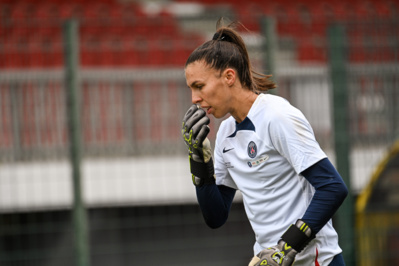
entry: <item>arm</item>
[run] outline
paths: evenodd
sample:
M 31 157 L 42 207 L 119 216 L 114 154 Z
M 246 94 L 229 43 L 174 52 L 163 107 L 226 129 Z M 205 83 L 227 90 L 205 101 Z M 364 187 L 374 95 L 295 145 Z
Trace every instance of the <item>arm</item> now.
M 300 173 L 315 187 L 316 191 L 302 219 L 299 220 L 284 233 L 277 245 L 261 251 L 258 255 L 253 258 L 249 265 L 261 265 L 268 260 L 269 264 L 266 265 L 281 266 L 291 266 L 297 253 L 301 252 L 333 215 L 342 203 L 347 195 L 348 191 L 341 177 L 329 160 L 325 158 Z
M 226 221 L 228 217 L 234 196 L 235 196 L 236 190 L 227 186 L 211 184 L 198 187 L 196 187 L 197 199 L 199 204 L 205 221 L 208 226 L 214 229 L 219 227 L 223 225 Z
M 338 173 L 325 156 L 324 152 L 320 148 L 316 140 L 312 129 L 309 123 L 303 115 L 294 108 L 287 108 L 285 112 L 281 112 L 275 115 L 269 126 L 270 135 L 273 145 L 280 154 L 287 159 L 294 168 L 296 172 L 304 176 L 314 187 L 316 191 L 302 219 L 299 219 L 285 231 L 275 246 L 263 250 L 254 257 L 249 265 L 256 265 L 291 266 L 295 259 L 296 254 L 302 251 L 328 221 L 339 207 L 348 193 L 347 189 Z
M 333 215 L 341 204 L 347 195 L 348 191 L 341 177 L 329 160 L 325 158 L 301 173 L 316 189 L 314 196 L 302 220 L 309 225 L 313 234 L 317 234 Z M 205 220 L 209 227 L 214 228 L 222 226 L 227 219 L 228 215 L 235 193 L 235 189 L 224 186 L 217 186 L 213 184 L 196 188 L 197 198 Z
M 342 203 L 348 194 L 348 190 L 341 177 L 329 160 L 325 158 L 302 172 L 301 174 L 315 187 L 316 191 L 308 208 L 303 216 L 302 220 L 308 224 L 314 234 L 320 231 L 323 226 L 328 222 Z
M 204 110 L 200 109 L 195 105 L 192 105 L 186 113 L 183 119 L 182 130 L 182 136 L 188 148 L 189 154 L 190 169 L 192 176 L 193 183 L 196 187 L 197 198 L 205 220 L 208 226 L 212 228 L 217 228 L 221 226 L 226 222 L 235 193 L 235 189 L 224 186 L 217 186 L 215 183 L 214 168 L 210 143 L 206 136 L 209 132 L 209 119 L 206 115 Z
M 202 186 L 208 184 L 213 184 L 215 183 L 213 162 L 210 142 L 207 136 L 210 130 L 208 125 L 210 121 L 205 112 L 196 105 L 192 105 L 186 113 L 183 119 L 182 128 L 182 136 L 184 141 L 188 148 L 189 156 L 190 169 L 192 176 L 192 181 L 195 186 Z

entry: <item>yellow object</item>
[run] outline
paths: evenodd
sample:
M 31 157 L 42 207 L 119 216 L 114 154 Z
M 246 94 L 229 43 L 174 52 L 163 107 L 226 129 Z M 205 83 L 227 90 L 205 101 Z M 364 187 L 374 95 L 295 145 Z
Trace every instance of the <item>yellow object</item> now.
M 399 210 L 395 206 L 399 206 L 399 202 L 394 201 L 394 206 L 389 206 L 388 202 L 385 197 L 387 195 L 380 195 L 384 201 L 374 204 L 373 208 L 368 208 L 372 203 L 373 192 L 376 193 L 375 189 L 385 181 L 380 178 L 390 179 L 384 182 L 395 180 L 395 183 L 399 183 L 399 141 L 396 141 L 395 143 L 379 164 L 374 172 L 368 185 L 359 196 L 356 202 L 356 234 L 357 246 L 356 250 L 357 256 L 357 266 L 364 266 L 387 265 L 399 265 L 399 255 L 397 251 L 399 250 Z M 395 194 L 395 184 L 388 184 L 394 190 L 389 194 Z

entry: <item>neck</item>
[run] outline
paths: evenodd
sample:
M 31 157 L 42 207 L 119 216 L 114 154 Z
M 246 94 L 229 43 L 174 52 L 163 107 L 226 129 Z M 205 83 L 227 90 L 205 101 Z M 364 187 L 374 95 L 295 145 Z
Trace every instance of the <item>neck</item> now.
M 243 89 L 245 90 L 240 90 L 240 93 L 237 93 L 235 99 L 235 103 L 236 103 L 234 108 L 235 109 L 230 112 L 237 122 L 240 123 L 246 118 L 250 110 L 258 95 L 253 92 L 254 91 L 247 90 Z

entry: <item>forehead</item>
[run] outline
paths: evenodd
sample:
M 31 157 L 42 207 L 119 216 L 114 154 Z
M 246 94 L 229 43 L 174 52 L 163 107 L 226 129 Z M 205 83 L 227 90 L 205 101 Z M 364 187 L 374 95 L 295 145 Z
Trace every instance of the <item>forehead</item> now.
M 210 75 L 214 75 L 218 72 L 216 70 L 212 68 L 203 61 L 196 61 L 186 66 L 185 71 L 185 73 L 186 79 L 188 83 L 191 81 L 198 80 L 198 81 L 207 79 Z

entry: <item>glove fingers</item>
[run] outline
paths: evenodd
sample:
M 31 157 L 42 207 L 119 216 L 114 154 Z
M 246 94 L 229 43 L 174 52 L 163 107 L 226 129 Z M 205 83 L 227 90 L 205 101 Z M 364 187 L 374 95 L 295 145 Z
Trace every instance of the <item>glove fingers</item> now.
M 198 146 L 202 147 L 203 146 L 203 142 L 207 136 L 210 131 L 210 129 L 208 125 L 202 125 L 202 126 L 199 132 L 195 138 L 195 143 L 198 143 Z
M 200 131 L 204 125 L 208 125 L 210 123 L 210 119 L 206 116 L 204 116 L 192 126 L 191 130 L 192 130 L 193 139 L 196 139 Z
M 195 105 L 193 105 L 188 109 L 183 118 L 183 122 L 186 123 L 189 118 L 194 114 L 194 112 L 198 110 L 198 106 L 194 104 Z
M 185 132 L 189 132 L 191 129 L 201 118 L 206 117 L 206 114 L 204 110 L 202 109 L 198 109 L 197 107 L 197 109 L 187 120 L 184 124 L 185 130 Z M 209 118 L 208 119 L 209 121 Z

